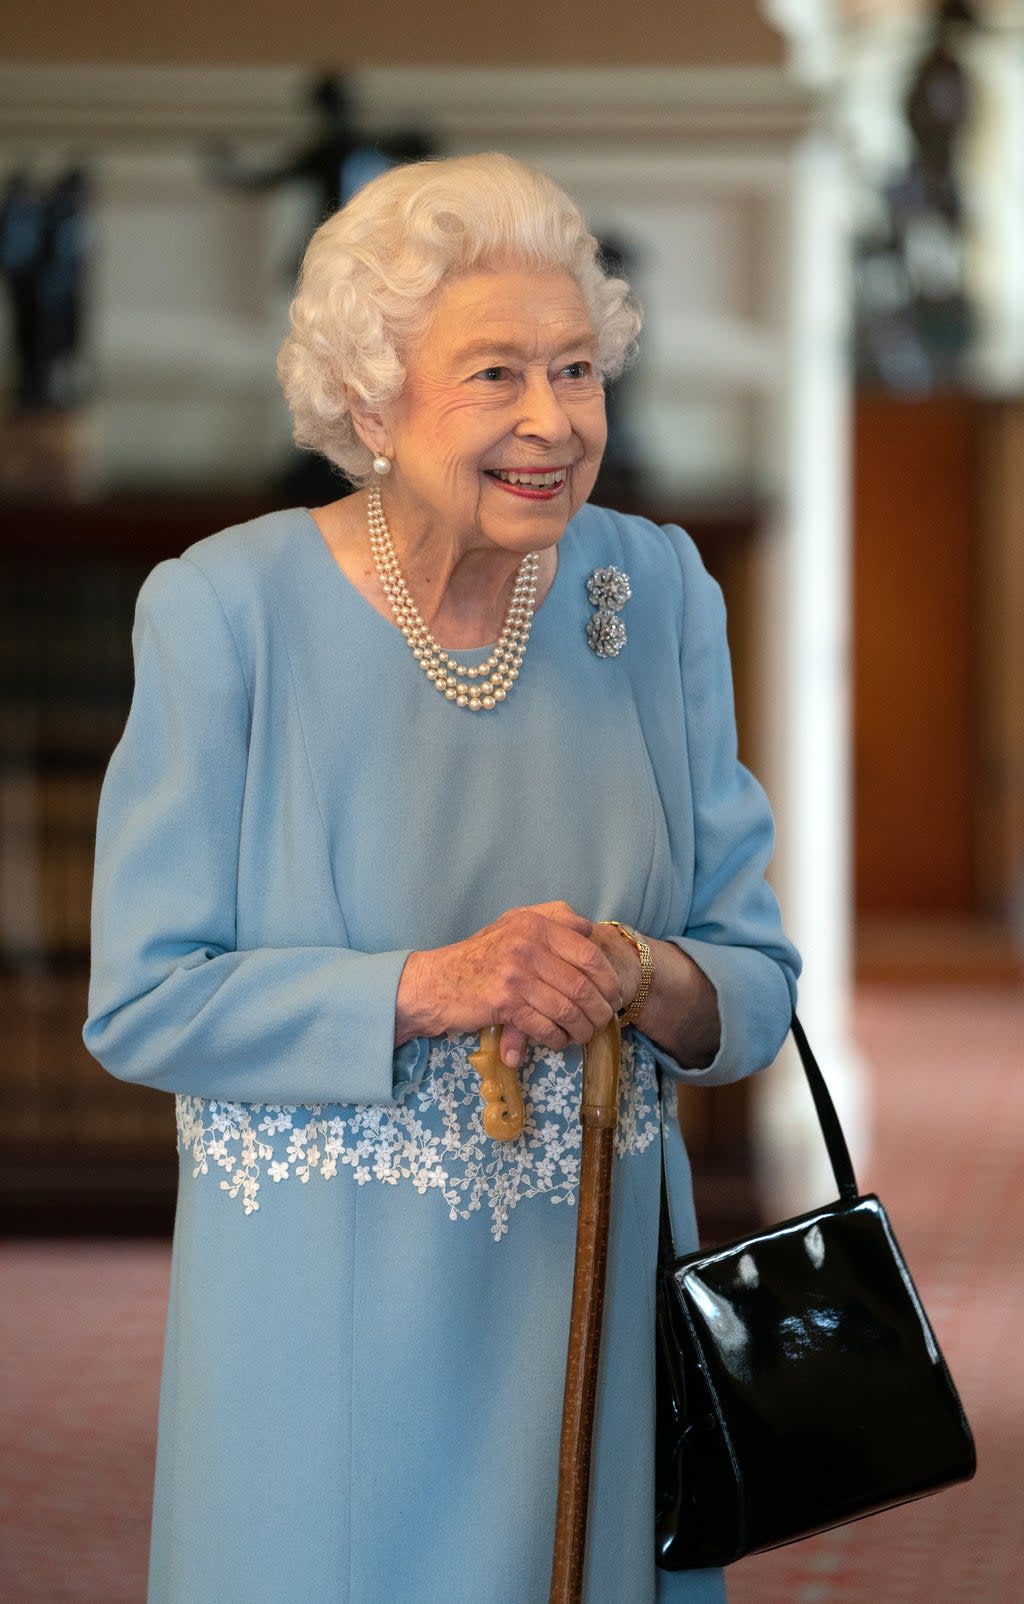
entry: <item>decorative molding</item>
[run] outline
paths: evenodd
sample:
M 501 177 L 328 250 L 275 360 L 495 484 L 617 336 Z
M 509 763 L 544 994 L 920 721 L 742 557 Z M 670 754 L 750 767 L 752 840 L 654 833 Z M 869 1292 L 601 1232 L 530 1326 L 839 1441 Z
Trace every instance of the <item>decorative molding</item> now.
M 373 68 L 356 71 L 349 79 L 369 130 L 406 122 L 427 124 L 443 143 L 540 137 L 602 143 L 643 137 L 682 143 L 700 140 L 792 141 L 816 118 L 816 101 L 780 68 L 622 69 Z M 0 65 L 0 144 L 74 141 L 80 148 L 115 147 L 127 141 L 169 142 L 216 137 L 266 141 L 301 135 L 306 126 L 302 102 L 310 71 L 304 68 L 145 67 Z
M 296 69 L 112 66 L 0 65 L 0 141 L 76 141 L 86 148 L 113 147 L 140 140 L 166 144 L 199 138 L 222 137 L 276 139 L 296 133 L 303 124 L 301 101 L 306 73 Z
M 602 143 L 627 137 L 653 137 L 683 143 L 698 139 L 793 140 L 813 122 L 816 103 L 779 68 L 635 69 L 535 69 L 512 72 L 495 69 L 467 70 L 375 69 L 357 75 L 357 91 L 371 121 L 379 108 L 393 116 L 396 110 L 462 139 L 471 134 L 530 138 L 538 136 Z

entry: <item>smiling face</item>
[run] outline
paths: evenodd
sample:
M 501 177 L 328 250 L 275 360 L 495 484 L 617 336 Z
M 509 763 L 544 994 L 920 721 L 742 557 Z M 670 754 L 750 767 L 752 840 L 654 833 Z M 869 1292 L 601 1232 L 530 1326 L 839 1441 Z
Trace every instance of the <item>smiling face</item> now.
M 464 275 L 442 286 L 428 330 L 406 354 L 407 382 L 367 443 L 393 457 L 385 494 L 389 520 L 408 537 L 440 536 L 464 551 L 493 545 L 517 554 L 553 546 L 593 488 L 606 441 L 604 390 L 595 365 L 595 338 L 582 294 L 572 277 L 560 271 L 501 270 Z

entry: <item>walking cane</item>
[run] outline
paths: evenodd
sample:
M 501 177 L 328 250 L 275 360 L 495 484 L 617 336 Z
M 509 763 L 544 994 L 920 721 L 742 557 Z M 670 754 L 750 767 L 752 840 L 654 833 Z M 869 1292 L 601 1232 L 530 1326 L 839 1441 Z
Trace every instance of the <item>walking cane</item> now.
M 606 1277 L 614 1135 L 617 1122 L 621 1031 L 614 1018 L 584 1048 L 581 1106 L 582 1144 L 579 1182 L 575 1260 L 561 1432 L 554 1546 L 549 1604 L 581 1604 L 586 1540 L 594 1414 Z M 509 1139 L 521 1133 L 525 1116 L 517 1076 L 500 1061 L 498 1028 L 482 1030 L 480 1049 L 469 1057 L 481 1076 L 485 1131 L 499 1139 Z

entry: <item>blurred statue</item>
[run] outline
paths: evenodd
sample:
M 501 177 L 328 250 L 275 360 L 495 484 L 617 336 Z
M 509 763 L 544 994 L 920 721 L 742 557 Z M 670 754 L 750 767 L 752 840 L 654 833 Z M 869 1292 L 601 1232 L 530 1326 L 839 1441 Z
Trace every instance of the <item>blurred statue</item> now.
M 271 191 L 297 183 L 311 188 L 313 199 L 309 228 L 288 264 L 288 279 L 295 278 L 311 231 L 348 200 L 362 185 L 397 163 L 425 158 L 434 152 L 427 134 L 411 129 L 390 131 L 375 138 L 359 130 L 348 88 L 341 77 L 326 74 L 311 83 L 307 101 L 314 122 L 310 139 L 269 166 L 249 167 L 222 145 L 208 150 L 209 172 L 216 181 L 242 191 Z M 348 483 L 318 454 L 294 451 L 275 484 L 275 493 L 298 504 L 313 505 L 336 499 Z
M 325 75 L 313 81 L 306 100 L 313 118 L 312 138 L 267 167 L 248 167 L 224 146 L 212 146 L 208 154 L 211 174 L 216 180 L 231 187 L 251 191 L 272 190 L 296 182 L 308 185 L 314 193 L 314 211 L 310 231 L 338 208 L 363 184 L 396 163 L 430 156 L 433 148 L 426 134 L 415 130 L 398 130 L 373 138 L 359 130 L 345 81 L 335 75 Z M 298 252 L 300 259 L 306 243 L 304 238 Z
M 17 407 L 31 406 L 33 397 L 43 386 L 36 288 L 43 230 L 43 198 L 24 171 L 10 175 L 0 207 L 0 267 L 10 303 L 13 348 L 14 402 Z
M 970 114 L 970 89 L 954 45 L 963 28 L 977 25 L 970 8 L 961 0 L 942 0 L 934 19 L 931 41 L 913 77 L 905 103 L 906 118 L 915 143 L 911 170 L 919 182 L 921 195 L 954 220 L 959 220 L 959 199 L 953 172 L 957 143 Z
M 11 306 L 14 353 L 14 405 L 18 411 L 68 408 L 79 398 L 78 359 L 82 322 L 82 305 L 86 263 L 85 220 L 87 185 L 84 173 L 76 167 L 62 175 L 48 193 L 37 188 L 23 171 L 10 176 L 0 208 L 0 265 Z
M 883 233 L 861 243 L 858 254 L 859 325 L 858 330 L 858 364 L 861 376 L 900 390 L 921 391 L 961 381 L 972 334 L 972 317 L 966 288 L 964 260 L 964 213 L 957 171 L 958 151 L 971 114 L 970 83 L 958 52 L 965 30 L 979 26 L 968 0 L 941 0 L 935 7 L 928 43 L 911 79 L 904 106 L 912 147 L 910 162 L 885 191 L 887 223 Z
M 93 473 L 88 458 L 86 431 L 75 410 L 83 397 L 81 340 L 88 255 L 87 224 L 88 181 L 82 169 L 72 167 L 48 189 L 38 186 L 24 170 L 10 175 L 0 202 L 0 272 L 10 305 L 12 390 L 10 416 L 4 428 L 0 478 L 9 491 L 35 495 L 83 495 L 93 487 Z
M 623 375 L 609 384 L 606 390 L 606 408 L 608 432 L 607 444 L 594 494 L 596 500 L 604 504 L 629 504 L 638 498 L 639 469 L 645 465 L 639 462 L 635 436 L 630 419 L 629 390 L 633 369 L 628 369 Z M 625 240 L 605 235 L 600 239 L 600 253 L 605 269 L 618 277 L 633 280 L 636 265 L 633 252 Z

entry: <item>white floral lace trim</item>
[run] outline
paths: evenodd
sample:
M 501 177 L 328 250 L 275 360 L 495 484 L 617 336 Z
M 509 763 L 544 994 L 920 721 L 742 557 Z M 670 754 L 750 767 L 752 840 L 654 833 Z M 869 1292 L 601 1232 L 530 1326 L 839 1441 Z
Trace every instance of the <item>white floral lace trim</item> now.
M 486 1207 L 491 1215 L 491 1235 L 498 1241 L 507 1231 L 510 1212 L 523 1199 L 546 1194 L 552 1203 L 575 1204 L 581 1140 L 578 1112 L 580 1075 L 578 1055 L 537 1049 L 521 1071 L 526 1117 L 523 1133 L 513 1142 L 495 1142 L 484 1134 L 480 1114 L 479 1079 L 466 1054 L 477 1046 L 477 1037 L 452 1035 L 433 1045 L 422 1082 L 411 1084 L 392 1105 L 280 1105 L 225 1102 L 184 1095 L 176 1098 L 179 1148 L 193 1160 L 193 1178 L 209 1174 L 211 1164 L 226 1172 L 219 1186 L 249 1214 L 259 1210 L 264 1182 L 331 1180 L 347 1166 L 360 1186 L 374 1180 L 392 1185 L 408 1180 L 420 1194 L 438 1191 L 453 1222 Z M 658 1095 L 654 1056 L 627 1036 L 623 1043 L 616 1156 L 644 1151 L 658 1134 Z

